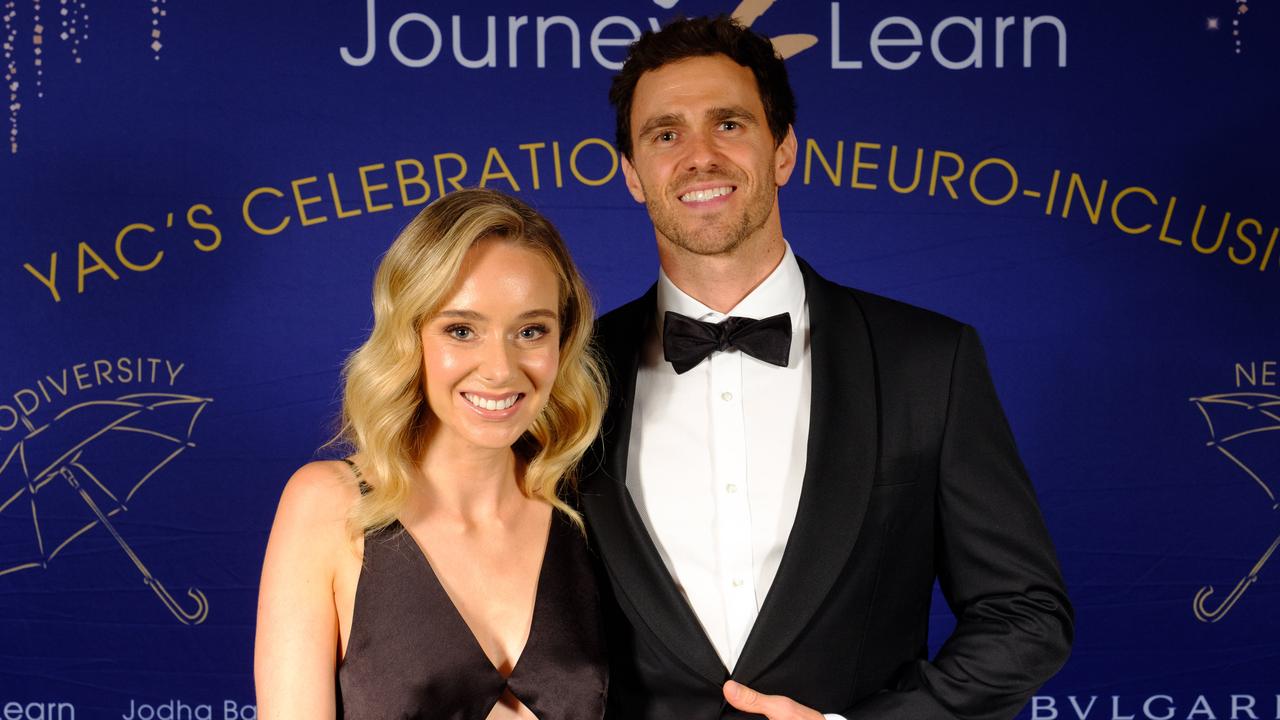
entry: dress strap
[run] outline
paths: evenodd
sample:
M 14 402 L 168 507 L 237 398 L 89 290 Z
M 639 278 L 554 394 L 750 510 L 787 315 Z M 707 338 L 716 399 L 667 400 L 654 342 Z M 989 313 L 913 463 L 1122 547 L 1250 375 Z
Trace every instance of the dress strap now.
M 359 491 L 362 496 L 367 495 L 371 490 L 371 488 L 365 480 L 358 466 L 350 459 L 345 457 L 340 460 L 348 465 L 359 482 Z

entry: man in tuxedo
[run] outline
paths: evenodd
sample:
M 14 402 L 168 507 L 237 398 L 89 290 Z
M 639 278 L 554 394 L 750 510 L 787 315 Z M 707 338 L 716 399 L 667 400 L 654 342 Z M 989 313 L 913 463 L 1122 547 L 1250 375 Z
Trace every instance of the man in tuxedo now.
M 653 221 L 661 266 L 657 282 L 644 296 L 600 318 L 597 338 L 610 366 L 611 400 L 596 456 L 586 461 L 580 496 L 600 571 L 611 663 L 610 717 L 674 720 L 726 717 L 893 719 L 1011 718 L 1067 658 L 1072 635 L 1072 614 L 1048 534 L 995 393 L 974 329 L 943 316 L 829 282 L 793 254 L 783 236 L 777 197 L 795 168 L 794 101 L 783 64 L 768 41 L 725 18 L 681 20 L 637 40 L 610 91 L 627 187 Z M 935 578 L 957 618 L 956 629 L 933 659 L 927 657 L 928 618 Z

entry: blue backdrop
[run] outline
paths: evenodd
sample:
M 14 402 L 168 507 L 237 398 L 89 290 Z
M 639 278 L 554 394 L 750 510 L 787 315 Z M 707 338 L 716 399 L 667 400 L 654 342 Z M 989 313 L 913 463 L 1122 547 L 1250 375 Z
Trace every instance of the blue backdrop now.
M 333 431 L 340 363 L 370 329 L 370 280 L 379 255 L 422 204 L 455 187 L 482 184 L 518 193 L 560 226 L 605 310 L 643 292 L 657 272 L 652 230 L 618 173 L 606 87 L 634 32 L 675 16 L 734 12 L 734 0 L 463 2 L 440 0 L 346 0 L 327 3 L 5 0 L 2 8 L 8 119 L 0 175 L 0 718 L 254 717 L 251 662 L 257 578 L 275 503 L 286 479 Z M 764 34 L 782 37 L 800 106 L 801 166 L 781 195 L 785 232 L 796 251 L 833 279 L 950 314 L 976 325 L 1060 554 L 1079 620 L 1073 659 L 1024 712 L 1024 718 L 1280 718 L 1280 558 L 1271 559 L 1280 537 L 1280 334 L 1275 327 L 1280 271 L 1278 8 L 1272 0 L 1156 3 L 837 0 L 748 2 L 738 9 Z M 950 630 L 949 612 L 937 602 L 934 643 Z

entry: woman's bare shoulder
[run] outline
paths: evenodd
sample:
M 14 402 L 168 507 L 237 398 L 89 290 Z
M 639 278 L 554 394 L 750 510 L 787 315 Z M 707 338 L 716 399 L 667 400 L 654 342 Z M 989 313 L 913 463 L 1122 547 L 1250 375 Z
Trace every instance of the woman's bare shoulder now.
M 345 523 L 351 509 L 358 500 L 360 495 L 358 479 L 350 466 L 342 461 L 315 461 L 302 466 L 290 477 L 282 493 L 276 517 L 277 524 L 286 523 L 298 529 L 307 528 L 314 532 L 336 529 L 345 534 Z

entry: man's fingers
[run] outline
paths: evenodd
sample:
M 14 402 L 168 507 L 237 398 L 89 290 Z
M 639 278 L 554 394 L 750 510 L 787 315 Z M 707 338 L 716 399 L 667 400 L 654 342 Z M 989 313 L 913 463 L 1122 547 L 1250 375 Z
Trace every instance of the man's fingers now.
M 760 714 L 767 714 L 769 703 L 776 696 L 763 695 L 753 689 L 731 680 L 725 683 L 723 690 L 726 700 L 738 710 Z
M 799 704 L 786 697 L 778 695 L 766 695 L 730 679 L 723 687 L 723 693 L 727 701 L 737 710 L 763 715 L 772 720 L 804 720 L 810 718 L 821 720 L 822 715 L 816 711 Z

